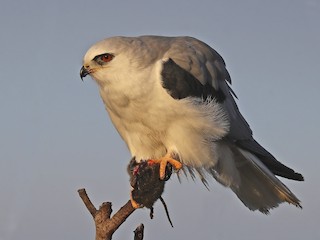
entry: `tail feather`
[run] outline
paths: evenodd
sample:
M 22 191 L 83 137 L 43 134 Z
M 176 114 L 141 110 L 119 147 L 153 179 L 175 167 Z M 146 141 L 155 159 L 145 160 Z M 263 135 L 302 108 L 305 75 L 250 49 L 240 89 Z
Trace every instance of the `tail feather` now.
M 242 202 L 251 210 L 258 210 L 263 213 L 267 214 L 269 210 L 276 207 L 283 202 L 287 202 L 301 208 L 300 201 L 265 165 L 256 155 L 246 150 L 236 147 L 224 144 L 222 147 L 224 153 L 227 145 L 229 148 L 229 158 L 221 155 L 217 166 L 215 166 L 213 170 L 209 171 L 220 183 L 231 188 Z
M 268 213 L 269 209 L 277 207 L 281 202 L 287 202 L 301 208 L 300 201 L 272 172 L 254 155 L 244 150 L 239 149 L 239 151 L 243 157 L 239 157 L 235 158 L 235 163 L 240 174 L 241 178 L 241 185 L 237 188 L 232 189 L 243 202 L 244 204 L 252 210 L 258 210 L 264 213 Z M 247 164 L 243 164 L 244 161 Z
M 299 173 L 296 172 L 292 169 L 286 166 L 280 162 L 271 154 L 265 149 L 256 141 L 253 139 L 249 139 L 247 140 L 242 140 L 236 141 L 236 145 L 243 149 L 255 154 L 263 163 L 270 171 L 276 175 L 290 179 L 299 181 L 303 181 L 304 180 L 303 176 Z

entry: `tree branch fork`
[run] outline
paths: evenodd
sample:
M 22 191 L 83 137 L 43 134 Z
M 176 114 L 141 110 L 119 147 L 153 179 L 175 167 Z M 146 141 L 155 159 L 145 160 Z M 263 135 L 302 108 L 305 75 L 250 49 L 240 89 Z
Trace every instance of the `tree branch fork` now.
M 78 189 L 78 193 L 86 207 L 92 216 L 94 220 L 96 229 L 96 236 L 95 240 L 111 240 L 113 234 L 120 226 L 135 210 L 132 205 L 130 200 L 122 207 L 111 217 L 112 211 L 112 206 L 111 202 L 104 202 L 97 210 L 88 196 L 85 189 Z M 141 230 L 141 225 L 134 231 L 141 235 L 138 229 L 140 226 L 140 232 Z M 143 239 L 141 238 L 134 238 L 137 239 Z M 142 230 L 143 231 L 143 226 Z M 143 237 L 143 232 L 142 234 Z

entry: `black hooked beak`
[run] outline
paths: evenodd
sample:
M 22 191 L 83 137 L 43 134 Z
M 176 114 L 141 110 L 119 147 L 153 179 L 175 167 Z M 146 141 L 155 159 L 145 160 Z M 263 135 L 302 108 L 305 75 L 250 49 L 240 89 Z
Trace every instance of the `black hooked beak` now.
M 80 75 L 82 82 L 83 80 L 83 78 L 87 76 L 89 73 L 83 65 L 80 71 Z

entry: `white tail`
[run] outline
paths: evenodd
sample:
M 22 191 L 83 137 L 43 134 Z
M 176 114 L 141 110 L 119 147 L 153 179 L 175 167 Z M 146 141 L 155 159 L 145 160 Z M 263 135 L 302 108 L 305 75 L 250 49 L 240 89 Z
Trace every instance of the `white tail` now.
M 220 154 L 218 165 L 214 168 L 214 172 L 211 172 L 220 183 L 231 188 L 242 202 L 251 210 L 258 210 L 266 214 L 268 213 L 270 209 L 277 207 L 281 202 L 287 202 L 301 208 L 300 201 L 255 155 L 245 150 L 233 146 L 223 145 L 221 151 L 228 154 Z M 229 151 L 225 150 L 229 147 Z

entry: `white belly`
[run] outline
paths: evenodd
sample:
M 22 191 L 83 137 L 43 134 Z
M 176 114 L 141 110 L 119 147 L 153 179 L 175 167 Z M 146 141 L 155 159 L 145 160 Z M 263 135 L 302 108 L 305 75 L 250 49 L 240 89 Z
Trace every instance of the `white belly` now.
M 176 100 L 167 94 L 160 94 L 149 99 L 146 98 L 134 101 L 129 99 L 110 99 L 110 96 L 106 96 L 102 93 L 102 97 L 112 121 L 129 148 L 131 155 L 136 157 L 137 161 L 163 157 L 168 152 L 174 152 L 179 155 L 181 161 L 188 166 L 197 167 L 212 167 L 217 161 L 215 151 L 215 140 L 219 139 L 227 133 L 228 129 L 228 122 L 220 107 L 214 102 L 209 101 L 205 104 L 200 104 L 191 99 Z

